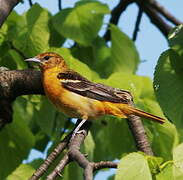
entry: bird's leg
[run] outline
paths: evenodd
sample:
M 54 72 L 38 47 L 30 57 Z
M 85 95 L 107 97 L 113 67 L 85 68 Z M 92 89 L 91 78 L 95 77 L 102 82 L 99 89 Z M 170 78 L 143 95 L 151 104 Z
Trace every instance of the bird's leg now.
M 72 135 L 71 140 L 72 141 L 76 134 L 83 132 L 81 131 L 83 130 L 79 131 L 79 130 L 83 124 L 88 120 L 86 119 L 82 119 L 82 120 L 77 126 L 74 130 Z

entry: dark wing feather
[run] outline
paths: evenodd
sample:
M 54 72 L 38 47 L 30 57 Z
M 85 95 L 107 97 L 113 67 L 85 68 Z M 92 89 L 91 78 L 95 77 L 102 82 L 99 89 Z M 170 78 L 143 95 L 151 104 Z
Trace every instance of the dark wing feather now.
M 68 71 L 64 73 L 59 73 L 57 77 L 62 80 L 67 80 L 65 81 L 61 81 L 63 87 L 71 91 L 86 97 L 102 101 L 105 101 L 117 103 L 127 103 L 132 100 L 132 98 L 131 94 L 127 91 L 122 90 L 117 88 L 113 88 L 102 84 L 90 82 L 90 81 L 83 77 L 79 74 L 73 71 Z M 69 80 L 73 80 L 73 81 L 69 81 Z M 74 79 L 75 80 L 77 81 L 74 82 Z

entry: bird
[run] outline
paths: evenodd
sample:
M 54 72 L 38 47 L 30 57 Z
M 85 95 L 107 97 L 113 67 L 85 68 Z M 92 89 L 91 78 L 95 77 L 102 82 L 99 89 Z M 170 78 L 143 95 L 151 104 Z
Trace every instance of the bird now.
M 91 121 L 105 115 L 111 115 L 116 116 L 120 118 L 128 118 L 131 114 L 150 119 L 155 121 L 161 124 L 165 122 L 165 119 L 149 113 L 143 111 L 134 107 L 129 103 L 133 101 L 131 93 L 128 91 L 117 88 L 110 87 L 103 84 L 91 82 L 86 78 L 81 75 L 77 72 L 69 68 L 62 56 L 56 53 L 52 52 L 45 52 L 38 55 L 32 58 L 27 59 L 24 61 L 34 62 L 38 63 L 41 70 L 42 78 L 42 82 L 44 89 L 45 93 L 48 98 L 56 107 L 60 111 L 72 118 L 77 118 L 82 120 L 79 124 L 74 131 L 74 134 L 78 133 L 80 128 L 87 120 Z

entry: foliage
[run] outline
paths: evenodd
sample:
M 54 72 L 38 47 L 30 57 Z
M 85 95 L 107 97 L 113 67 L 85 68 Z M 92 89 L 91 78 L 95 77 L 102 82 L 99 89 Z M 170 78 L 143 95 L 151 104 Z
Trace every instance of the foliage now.
M 5 66 L 11 69 L 23 69 L 27 68 L 27 64 L 22 59 L 33 56 L 45 51 L 53 51 L 59 53 L 64 57 L 71 68 L 76 70 L 89 79 L 93 81 L 128 90 L 133 94 L 136 105 L 140 108 L 163 117 L 162 109 L 168 119 L 165 125 L 154 124 L 154 122 L 144 121 L 145 127 L 155 153 L 157 157 L 152 157 L 136 152 L 136 148 L 126 121 L 110 116 L 100 119 L 94 124 L 82 148 L 85 152 L 89 154 L 89 159 L 95 161 L 121 159 L 114 180 L 123 179 L 127 180 L 136 179 L 146 180 L 183 179 L 183 153 L 183 143 L 178 146 L 180 134 L 181 142 L 183 137 L 182 124 L 183 84 L 182 80 L 183 58 L 183 28 L 181 25 L 171 33 L 169 37 L 170 49 L 163 53 L 159 58 L 155 73 L 154 82 L 155 91 L 160 107 L 158 104 L 155 97 L 151 78 L 135 75 L 140 60 L 138 53 L 133 42 L 115 25 L 110 25 L 111 33 L 111 44 L 106 43 L 105 39 L 99 36 L 99 32 L 103 26 L 104 22 L 104 16 L 110 12 L 108 6 L 98 1 L 87 0 L 76 3 L 75 7 L 64 9 L 55 15 L 51 15 L 49 11 L 43 8 L 38 4 L 33 5 L 25 14 L 19 15 L 15 12 L 11 13 L 6 22 L 0 30 L 0 66 Z M 21 164 L 28 156 L 29 151 L 33 148 L 43 152 L 50 141 L 57 141 L 63 133 L 63 128 L 68 120 L 62 113 L 58 113 L 54 107 L 43 97 L 37 96 L 24 96 L 18 98 L 14 104 L 14 112 L 13 123 L 9 125 L 0 132 L 0 140 L 1 144 L 0 157 L 0 179 L 24 179 L 29 177 L 35 167 L 32 163 Z M 80 169 L 72 165 L 65 169 L 64 180 L 70 179 L 74 176 L 80 179 L 81 175 Z M 69 37 L 75 44 L 69 48 L 64 47 Z M 67 130 L 71 129 L 73 125 L 72 120 Z M 176 127 L 171 123 L 172 121 Z

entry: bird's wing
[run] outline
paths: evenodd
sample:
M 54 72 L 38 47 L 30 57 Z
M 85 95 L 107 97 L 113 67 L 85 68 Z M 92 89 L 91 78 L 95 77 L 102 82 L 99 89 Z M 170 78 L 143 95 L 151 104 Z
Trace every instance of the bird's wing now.
M 113 88 L 102 84 L 96 83 L 94 83 L 81 76 L 81 75 L 73 71 L 67 71 L 63 73 L 59 73 L 57 77 L 61 82 L 63 87 L 73 92 L 83 96 L 101 101 L 105 101 L 117 103 L 127 103 L 132 100 L 132 98 L 131 94 L 127 91 L 122 90 L 117 88 Z

